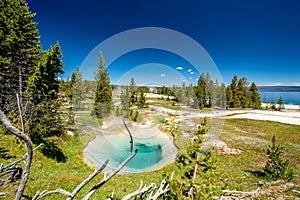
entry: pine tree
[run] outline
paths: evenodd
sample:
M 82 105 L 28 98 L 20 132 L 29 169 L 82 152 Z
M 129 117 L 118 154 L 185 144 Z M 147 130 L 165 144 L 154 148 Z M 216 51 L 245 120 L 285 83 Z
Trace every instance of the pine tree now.
M 186 100 L 187 98 L 186 102 L 187 100 L 186 104 L 187 106 L 191 106 L 192 105 L 192 101 L 194 96 L 193 84 L 190 84 L 186 89 Z
M 25 0 L 2 0 L 0 3 L 1 10 L 0 11 L 0 22 L 1 26 L 0 31 L 0 69 L 1 67 L 0 76 L 0 108 L 6 112 L 17 111 L 16 99 L 16 95 L 18 92 L 21 103 L 21 108 L 24 103 L 23 99 L 25 95 L 28 81 L 28 77 L 32 75 L 39 59 L 41 50 L 40 49 L 40 43 L 37 26 L 37 23 L 32 20 L 36 14 L 30 12 Z
M 144 108 L 144 107 L 146 103 L 146 96 L 142 90 L 140 93 L 140 96 L 138 100 L 138 107 L 140 108 Z
M 71 103 L 72 103 L 73 93 L 74 88 L 76 80 L 76 72 L 73 72 L 71 76 L 71 78 L 69 82 L 68 81 L 68 85 L 67 96 L 68 96 Z
M 284 110 L 284 102 L 281 96 L 280 97 L 277 103 L 278 104 L 279 104 L 278 110 L 281 111 L 283 108 Z
M 167 199 L 211 199 L 220 192 L 220 187 L 216 183 L 220 175 L 217 169 L 217 161 L 214 155 L 214 150 L 209 150 L 205 156 L 200 151 L 202 147 L 203 136 L 202 135 L 206 133 L 208 129 L 204 126 L 203 126 L 201 131 L 197 131 L 193 139 L 188 146 L 186 150 L 182 150 L 176 160 L 176 165 L 179 169 L 179 175 L 175 175 L 174 179 L 170 182 L 170 192 L 166 195 Z
M 31 101 L 31 110 L 32 115 L 29 122 L 29 134 L 31 138 L 34 143 L 40 143 L 45 141 L 45 138 L 53 136 L 60 136 L 62 133 L 62 127 L 60 117 L 58 111 L 60 104 L 58 100 L 59 84 L 58 73 L 64 73 L 63 69 L 63 63 L 61 60 L 62 55 L 59 43 L 54 44 L 50 50 L 45 52 L 43 57 L 36 68 L 34 73 L 29 79 L 28 87 L 29 95 L 28 95 Z
M 228 108 L 232 108 L 233 104 L 233 94 L 230 86 L 227 86 L 226 89 L 226 106 L 227 110 Z
M 199 106 L 200 109 L 204 108 L 207 103 L 206 101 L 207 99 L 206 100 L 207 96 L 207 90 L 206 92 L 207 87 L 207 84 L 205 80 L 205 74 L 203 73 L 202 72 L 198 80 L 198 85 L 197 85 L 195 93 L 196 93 L 197 99 Z
M 82 74 L 78 65 L 76 68 L 75 76 L 74 74 L 74 80 L 71 81 L 74 81 L 73 90 L 72 101 L 74 105 L 75 110 L 81 110 L 83 108 L 82 101 L 84 100 L 85 96 L 84 86 L 82 78 Z M 73 75 L 72 73 L 72 77 L 73 79 Z
M 217 95 L 217 105 L 221 107 L 221 108 L 225 108 L 226 106 L 226 86 L 223 82 L 218 88 Z
M 274 135 L 273 134 L 271 146 L 269 144 L 266 152 L 268 157 L 268 160 L 264 168 L 264 171 L 267 177 L 273 180 L 283 179 L 284 180 L 288 181 L 292 179 L 293 177 L 293 169 L 291 168 L 288 160 L 284 158 L 284 152 L 283 148 L 279 145 L 276 144 L 276 140 Z
M 247 80 L 244 76 L 243 78 L 240 78 L 237 85 L 237 95 L 240 101 L 240 105 L 242 108 L 246 108 L 248 105 L 247 87 Z
M 124 86 L 126 87 L 122 90 L 120 98 L 121 98 L 121 100 L 122 110 L 125 111 L 126 114 L 128 112 L 130 107 L 129 92 L 128 86 Z
M 238 84 L 238 76 L 236 75 L 235 74 L 230 85 L 232 93 L 232 103 L 230 105 L 231 108 L 237 108 L 241 106 L 241 104 L 239 96 L 237 84 Z
M 134 105 L 137 101 L 137 89 L 134 78 L 131 78 L 129 87 L 130 103 L 130 107 Z
M 109 115 L 112 111 L 112 89 L 110 83 L 109 74 L 106 67 L 105 66 L 105 62 L 103 58 L 102 52 L 101 51 L 99 56 L 98 63 L 98 69 L 96 73 L 95 78 L 97 86 L 96 85 L 95 100 L 95 111 L 96 115 L 98 118 L 102 118 Z
M 32 95 L 34 104 L 37 105 L 43 102 L 47 101 L 56 100 L 58 96 L 59 86 L 58 73 L 64 74 L 63 67 L 63 63 L 60 58 L 63 56 L 61 52 L 59 43 L 55 43 L 57 44 L 53 45 L 50 51 L 46 51 L 42 60 L 38 65 L 35 70 L 34 74 L 30 77 L 28 86 L 30 90 L 30 94 Z
M 272 100 L 270 104 L 270 109 L 272 110 L 276 110 L 276 105 L 275 101 Z
M 260 96 L 258 92 L 258 89 L 255 83 L 253 82 L 250 87 L 249 90 L 248 94 L 249 100 L 249 106 L 250 108 L 259 109 L 261 108 L 261 103 Z

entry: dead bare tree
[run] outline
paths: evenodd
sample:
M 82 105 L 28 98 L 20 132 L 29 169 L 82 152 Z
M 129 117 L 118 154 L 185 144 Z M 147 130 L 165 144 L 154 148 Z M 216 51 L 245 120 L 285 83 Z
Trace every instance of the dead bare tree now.
M 0 168 L 0 186 L 3 184 L 7 184 L 11 182 L 14 182 L 22 178 L 22 168 L 17 166 L 17 164 L 26 159 L 28 154 L 27 153 L 24 155 L 19 159 L 5 166 L 1 165 Z M 39 145 L 33 149 L 33 151 L 41 147 L 44 144 L 41 144 Z M 1 178 L 8 175 L 10 175 L 6 180 Z
M 0 109 L 0 120 L 4 127 L 10 132 L 21 139 L 25 142 L 27 148 L 27 152 L 26 161 L 24 172 L 23 172 L 21 181 L 15 197 L 16 200 L 19 200 L 21 197 L 27 182 L 29 176 L 31 163 L 33 154 L 33 150 L 32 143 L 29 138 L 29 137 L 19 130 L 13 126 L 11 124 L 8 120 L 4 113 Z
M 139 195 L 139 199 L 154 200 L 155 200 L 164 193 L 169 191 L 169 184 L 165 181 L 167 180 L 163 179 L 158 189 L 155 183 L 152 183 L 143 187 L 143 183 L 141 180 L 141 184 L 139 189 L 123 197 L 122 200 L 128 200 Z M 156 193 L 155 191 L 156 189 Z
M 10 173 L 13 174 L 10 176 L 15 177 L 18 173 L 21 177 L 21 181 L 18 190 L 16 194 L 15 200 L 19 200 L 21 197 L 27 182 L 29 176 L 31 161 L 32 161 L 33 151 L 41 146 L 42 144 L 33 149 L 32 144 L 29 138 L 22 132 L 10 124 L 4 113 L 0 109 L 0 121 L 6 129 L 23 140 L 27 147 L 27 153 L 23 157 L 16 161 L 12 163 L 5 166 L 0 165 L 0 177 Z M 65 190 L 60 188 L 50 191 L 45 190 L 41 192 L 39 190 L 32 199 L 34 200 L 39 200 L 49 195 L 57 193 L 67 196 L 67 200 L 72 200 L 81 189 L 85 186 L 95 177 L 105 169 L 109 161 L 110 160 L 106 160 L 101 167 L 97 169 L 87 178 L 83 181 L 71 192 Z M 169 190 L 169 185 L 164 179 L 157 190 L 155 183 L 151 183 L 151 184 L 142 188 L 142 183 L 138 190 L 130 194 L 126 195 L 123 199 L 125 200 L 131 198 L 135 196 L 140 195 L 140 199 L 146 198 L 148 200 L 155 200 L 161 195 Z M 123 123 L 129 135 L 130 139 L 129 141 L 130 145 L 130 152 L 127 158 L 119 165 L 107 176 L 105 175 L 103 179 L 97 184 L 93 186 L 91 190 L 88 192 L 84 198 L 84 200 L 88 200 L 93 194 L 107 182 L 123 168 L 137 153 L 138 149 L 133 150 L 133 138 L 131 133 L 123 118 Z M 18 163 L 26 159 L 26 163 L 23 175 L 22 173 L 22 168 L 15 167 Z M 0 196 L 5 196 L 8 192 L 0 192 Z M 1 177 L 0 181 L 2 181 Z

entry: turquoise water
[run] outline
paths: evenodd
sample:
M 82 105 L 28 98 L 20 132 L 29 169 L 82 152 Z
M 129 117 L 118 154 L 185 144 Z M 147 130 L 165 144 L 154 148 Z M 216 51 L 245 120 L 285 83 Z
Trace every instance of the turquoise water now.
M 296 90 L 259 90 L 259 92 L 261 99 L 262 102 L 269 102 L 273 101 L 277 102 L 280 97 L 282 97 L 285 104 L 299 104 L 300 106 L 300 91 Z
M 134 138 L 134 151 L 137 147 L 138 151 L 135 157 L 130 160 L 127 164 L 121 171 L 121 173 L 134 173 L 138 172 L 151 171 L 160 168 L 169 163 L 174 162 L 176 155 L 177 150 L 172 141 L 167 137 L 158 137 L 154 136 L 149 138 Z M 105 170 L 106 171 L 111 171 L 115 168 L 121 163 L 129 156 L 130 152 L 130 148 L 128 136 L 125 133 L 120 135 L 114 135 L 102 136 L 98 137 L 91 141 L 83 152 L 85 161 L 92 165 L 101 166 L 107 158 L 109 159 L 109 163 Z
M 140 143 L 138 143 L 134 145 L 134 149 L 138 148 L 138 152 L 136 156 L 126 165 L 128 168 L 137 169 L 143 169 L 151 166 L 161 161 L 162 159 L 162 152 L 161 145 L 159 144 L 148 145 Z M 119 163 L 120 163 L 128 157 L 130 151 L 129 147 L 125 149 L 126 153 L 115 155 L 114 160 Z

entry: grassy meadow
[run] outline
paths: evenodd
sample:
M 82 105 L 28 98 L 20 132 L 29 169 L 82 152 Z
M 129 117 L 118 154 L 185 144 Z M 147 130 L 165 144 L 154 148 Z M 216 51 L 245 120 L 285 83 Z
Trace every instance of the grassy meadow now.
M 293 189 L 299 191 L 300 179 L 299 175 L 300 169 L 300 126 L 283 124 L 274 122 L 261 121 L 242 119 L 225 119 L 223 131 L 219 139 L 227 144 L 231 148 L 242 149 L 242 153 L 238 155 L 217 155 L 219 170 L 221 173 L 221 177 L 220 181 L 225 184 L 227 190 L 253 191 L 260 187 L 267 192 L 256 198 L 259 199 L 270 199 L 270 197 L 288 199 L 295 199 L 300 198 L 299 193 L 298 195 L 290 189 L 283 191 L 280 189 L 269 189 L 281 184 L 281 182 L 269 183 L 262 175 L 262 170 L 267 158 L 264 150 L 270 142 L 273 134 L 275 135 L 278 143 L 282 144 L 285 150 L 285 156 L 289 159 L 294 170 L 295 177 L 291 182 L 295 185 Z M 34 196 L 35 192 L 39 190 L 53 190 L 60 188 L 71 191 L 94 170 L 84 163 L 82 157 L 82 151 L 89 140 L 93 139 L 93 135 L 82 135 L 66 136 L 60 140 L 60 147 L 67 157 L 67 161 L 59 163 L 43 156 L 38 150 L 34 152 L 34 156 L 31 171 L 30 178 L 24 193 L 24 199 L 29 199 Z M 172 164 L 161 169 L 152 172 L 133 174 L 123 174 L 117 175 L 96 192 L 92 199 L 105 199 L 113 193 L 115 198 L 119 198 L 139 188 L 141 179 L 145 185 L 152 182 L 159 184 L 162 179 L 167 177 L 177 168 Z M 10 134 L 6 134 L 0 133 L 0 163 L 7 164 L 21 157 L 26 151 L 23 144 L 18 143 L 15 137 Z M 4 199 L 13 199 L 19 182 L 0 187 L 0 191 L 8 191 L 9 193 Z M 97 177 L 82 190 L 75 199 L 81 199 L 84 195 L 93 185 L 101 180 L 103 173 Z M 46 197 L 46 199 L 64 199 L 63 195 L 57 194 Z

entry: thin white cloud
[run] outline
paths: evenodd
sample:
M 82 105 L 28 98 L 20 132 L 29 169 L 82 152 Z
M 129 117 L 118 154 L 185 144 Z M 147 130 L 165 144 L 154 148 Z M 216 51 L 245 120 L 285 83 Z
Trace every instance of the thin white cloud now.
M 189 80 L 192 80 L 191 76 L 190 78 L 189 76 Z
M 164 74 L 160 74 L 160 77 L 165 77 L 167 75 Z
M 191 71 L 190 74 L 193 75 L 195 73 Z
M 175 69 L 179 70 L 183 70 L 183 67 L 179 66 Z
M 193 69 L 188 69 L 188 72 L 191 72 L 192 70 Z

